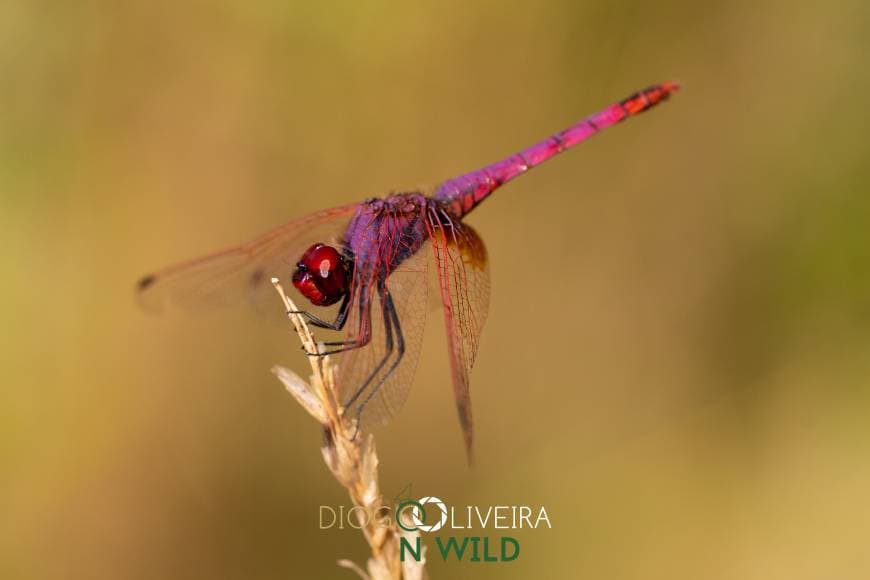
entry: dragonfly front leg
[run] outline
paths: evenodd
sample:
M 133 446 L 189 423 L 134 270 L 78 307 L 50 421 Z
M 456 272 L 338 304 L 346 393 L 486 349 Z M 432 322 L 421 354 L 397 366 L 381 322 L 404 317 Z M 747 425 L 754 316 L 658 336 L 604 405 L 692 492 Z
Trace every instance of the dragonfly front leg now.
M 347 293 L 344 298 L 334 321 L 330 322 L 324 320 L 308 311 L 299 310 L 295 311 L 287 311 L 287 314 L 296 314 L 304 317 L 308 322 L 317 327 L 332 330 L 338 331 L 342 330 L 347 320 L 350 303 L 350 293 Z
M 356 337 L 348 340 L 340 341 L 329 341 L 321 343 L 326 346 L 333 347 L 339 347 L 328 350 L 315 352 L 305 351 L 308 356 L 324 356 L 335 354 L 362 347 L 368 344 L 371 339 L 371 311 L 370 302 L 365 293 L 360 292 L 359 309 L 359 326 Z M 340 309 L 339 316 L 342 328 L 344 326 L 351 301 L 348 294 Z

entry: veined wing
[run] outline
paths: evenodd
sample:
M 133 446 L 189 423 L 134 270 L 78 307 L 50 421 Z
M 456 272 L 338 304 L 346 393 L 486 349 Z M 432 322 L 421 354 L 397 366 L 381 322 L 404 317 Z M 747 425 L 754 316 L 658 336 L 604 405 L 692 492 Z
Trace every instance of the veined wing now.
M 243 301 L 258 302 L 273 291 L 269 278 L 275 276 L 285 279 L 292 273 L 298 260 L 307 247 L 316 242 L 338 244 L 350 219 L 359 204 L 351 204 L 315 213 L 279 226 L 246 243 L 230 247 L 200 258 L 179 263 L 145 276 L 137 283 L 137 293 L 144 306 L 151 310 L 159 310 L 169 304 L 190 308 Z
M 347 326 L 347 339 L 353 338 L 366 327 L 371 333 L 370 342 L 364 347 L 344 352 L 338 358 L 338 382 L 342 403 L 348 405 L 346 411 L 351 417 L 359 419 L 363 428 L 378 424 L 384 424 L 402 409 L 413 382 L 426 321 L 428 285 L 428 264 L 426 248 L 421 248 L 399 265 L 385 280 L 385 292 L 378 290 L 376 283 L 355 287 L 354 301 Z M 358 307 L 363 299 L 369 303 L 368 309 Z
M 488 311 L 490 287 L 486 251 L 483 241 L 471 227 L 438 210 L 431 210 L 428 217 L 428 228 L 437 269 L 450 355 L 454 395 L 469 461 L 473 460 L 473 423 L 469 384 L 469 378 L 478 350 L 480 336 Z

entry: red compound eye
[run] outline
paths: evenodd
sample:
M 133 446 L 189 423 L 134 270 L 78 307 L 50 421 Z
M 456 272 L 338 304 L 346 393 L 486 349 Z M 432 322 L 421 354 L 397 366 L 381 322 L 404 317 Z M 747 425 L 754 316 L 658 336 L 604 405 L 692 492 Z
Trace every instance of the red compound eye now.
M 293 285 L 316 306 L 327 306 L 335 303 L 347 294 L 350 281 L 350 268 L 348 260 L 335 248 L 321 243 L 317 243 L 308 248 L 301 258 L 292 279 Z

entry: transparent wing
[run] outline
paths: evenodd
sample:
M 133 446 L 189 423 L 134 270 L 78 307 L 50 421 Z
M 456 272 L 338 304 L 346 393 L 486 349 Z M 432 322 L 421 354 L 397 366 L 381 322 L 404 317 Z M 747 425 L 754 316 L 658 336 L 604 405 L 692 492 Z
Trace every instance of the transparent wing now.
M 384 424 L 401 410 L 408 396 L 416 369 L 426 320 L 428 287 L 427 268 L 427 249 L 423 247 L 399 265 L 387 278 L 385 283 L 398 323 L 388 318 L 390 313 L 384 296 L 373 283 L 359 287 L 347 326 L 349 339 L 368 324 L 371 330 L 371 341 L 367 346 L 342 353 L 339 359 L 338 383 L 343 403 L 347 403 L 360 391 L 359 395 L 349 407 L 347 412 L 356 413 L 361 404 L 364 408 L 358 417 L 363 428 L 378 424 Z M 366 311 L 356 307 L 363 296 L 370 301 L 370 322 L 359 321 Z M 404 352 L 399 360 L 400 336 Z
M 450 356 L 454 394 L 469 460 L 472 461 L 473 437 L 473 426 L 471 402 L 469 388 L 469 376 L 477 354 L 481 332 L 487 315 L 490 290 L 486 251 L 483 241 L 471 227 L 434 210 L 429 214 L 428 225 L 438 276 Z
M 275 228 L 247 243 L 230 247 L 209 255 L 170 266 L 142 278 L 137 285 L 137 293 L 143 305 L 150 310 L 160 310 L 169 304 L 192 308 L 247 301 L 257 304 L 268 298 L 269 310 L 274 310 L 274 292 L 270 283 L 270 277 L 288 278 L 302 254 L 312 243 L 323 242 L 335 245 L 341 240 L 349 220 L 359 205 L 352 204 L 318 212 Z

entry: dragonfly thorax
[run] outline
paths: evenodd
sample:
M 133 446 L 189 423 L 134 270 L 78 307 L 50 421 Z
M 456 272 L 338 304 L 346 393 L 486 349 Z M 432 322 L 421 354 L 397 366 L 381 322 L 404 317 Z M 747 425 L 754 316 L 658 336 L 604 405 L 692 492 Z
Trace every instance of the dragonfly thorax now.
M 352 261 L 347 259 L 340 251 L 333 247 L 322 243 L 316 243 L 307 249 L 298 263 L 292 279 L 293 286 L 316 306 L 328 306 L 337 302 L 347 294 L 350 284 L 352 272 Z

